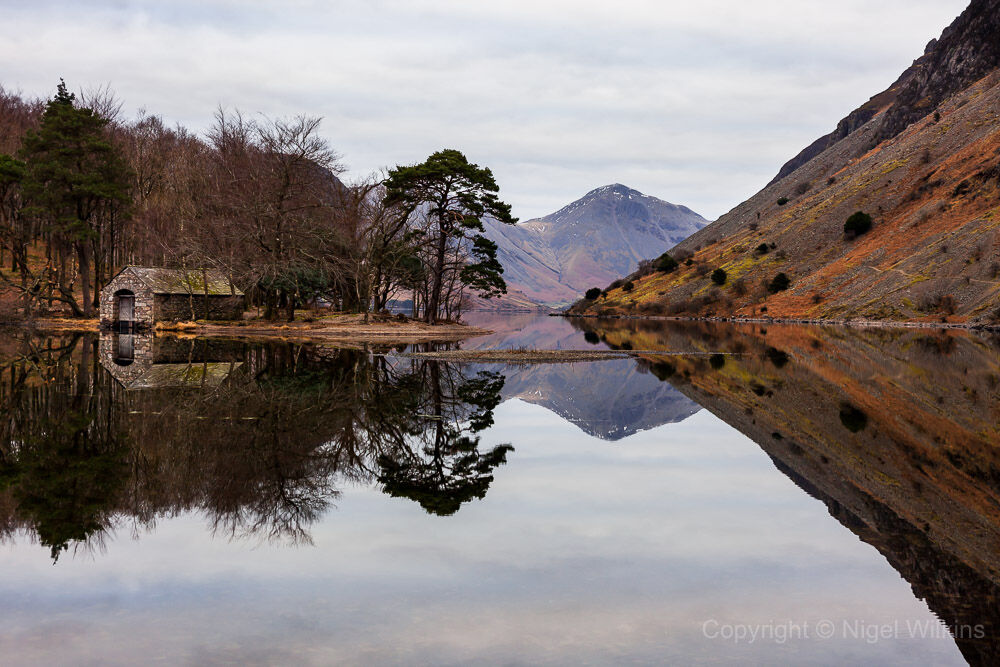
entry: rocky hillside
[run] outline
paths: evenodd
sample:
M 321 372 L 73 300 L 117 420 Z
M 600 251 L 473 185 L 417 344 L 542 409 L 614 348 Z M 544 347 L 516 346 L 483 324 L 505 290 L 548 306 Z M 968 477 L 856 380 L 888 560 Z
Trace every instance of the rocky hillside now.
M 640 261 L 658 255 L 709 223 L 687 207 L 669 203 L 619 184 L 596 189 L 553 214 L 514 226 L 487 223 L 486 235 L 497 243 L 509 288 L 540 304 L 551 306 L 564 306 L 576 300 L 590 287 L 605 285 L 616 277 L 636 269 Z
M 976 0 L 894 85 L 845 118 L 834 133 L 819 140 L 790 162 L 765 189 L 671 251 L 681 265 L 619 282 L 598 302 L 578 304 L 577 311 L 652 314 L 770 316 L 821 319 L 943 320 L 994 323 L 1000 318 L 1000 78 L 1000 0 Z M 847 229 L 847 220 L 858 211 L 860 227 Z

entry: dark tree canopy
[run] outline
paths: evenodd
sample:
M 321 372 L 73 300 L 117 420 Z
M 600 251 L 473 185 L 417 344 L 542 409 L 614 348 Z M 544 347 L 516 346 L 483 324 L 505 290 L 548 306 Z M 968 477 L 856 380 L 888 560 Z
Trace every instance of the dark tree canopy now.
M 384 184 L 386 205 L 399 207 L 403 215 L 410 216 L 424 212 L 430 224 L 427 242 L 430 248 L 428 264 L 429 282 L 424 318 L 430 322 L 437 321 L 448 296 L 445 292 L 450 264 L 457 262 L 449 257 L 458 254 L 457 263 L 467 264 L 458 270 L 458 280 L 487 298 L 507 292 L 502 276 L 502 267 L 496 258 L 497 246 L 481 235 L 484 230 L 483 219 L 488 216 L 506 224 L 517 223 L 511 214 L 511 206 L 498 199 L 499 188 L 490 169 L 469 162 L 460 151 L 450 149 L 436 152 L 422 163 L 410 166 L 400 166 L 390 171 Z M 463 253 L 469 256 L 463 263 Z

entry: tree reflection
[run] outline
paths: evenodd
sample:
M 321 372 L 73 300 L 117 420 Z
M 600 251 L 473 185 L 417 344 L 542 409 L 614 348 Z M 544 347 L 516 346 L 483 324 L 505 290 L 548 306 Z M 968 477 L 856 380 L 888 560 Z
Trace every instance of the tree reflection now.
M 434 514 L 453 515 L 465 502 L 483 497 L 511 447 L 503 444 L 481 452 L 479 434 L 491 424 L 505 378 L 497 373 L 478 373 L 432 360 L 385 357 L 365 350 L 342 350 L 290 344 L 257 345 L 198 340 L 157 339 L 154 343 L 140 341 L 127 378 L 103 370 L 115 345 L 90 336 L 38 341 L 22 335 L 19 339 L 0 338 L 0 404 L 4 408 L 0 446 L 0 531 L 8 537 L 25 532 L 50 549 L 54 559 L 72 545 L 98 546 L 110 530 L 130 523 L 133 533 L 155 526 L 157 519 L 193 511 L 206 515 L 213 532 L 230 538 L 309 543 L 311 525 L 329 509 L 346 483 L 380 483 L 387 494 L 412 499 Z
M 378 480 L 389 495 L 411 499 L 419 503 L 427 512 L 444 516 L 454 514 L 464 502 L 483 497 L 493 480 L 492 471 L 505 461 L 511 445 L 499 445 L 484 453 L 479 451 L 480 437 L 471 435 L 487 428 L 493 424 L 492 410 L 500 403 L 504 377 L 496 373 L 480 372 L 474 378 L 454 377 L 455 369 L 446 367 L 437 362 L 426 362 L 429 382 L 420 384 L 430 390 L 420 394 L 420 400 L 415 407 L 417 417 L 430 427 L 412 429 L 412 441 L 403 440 L 388 448 L 377 459 L 380 470 Z

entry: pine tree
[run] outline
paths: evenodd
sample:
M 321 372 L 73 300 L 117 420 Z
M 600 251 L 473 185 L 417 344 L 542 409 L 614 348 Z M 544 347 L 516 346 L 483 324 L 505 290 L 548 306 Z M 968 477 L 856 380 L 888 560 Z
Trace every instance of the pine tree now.
M 484 231 L 482 218 L 488 215 L 503 223 L 514 224 L 510 206 L 497 198 L 499 189 L 490 169 L 470 163 L 460 151 L 448 149 L 434 153 L 424 163 L 392 169 L 385 183 L 387 204 L 399 205 L 406 216 L 425 206 L 434 228 L 429 269 L 431 281 L 424 315 L 428 322 L 436 321 L 441 310 L 448 251 L 452 245 L 471 239 L 475 261 L 460 273 L 460 280 L 488 297 L 507 291 L 502 276 L 502 267 L 496 258 L 496 245 L 477 232 Z
M 80 276 L 83 296 L 83 308 L 76 303 L 66 271 L 60 271 L 60 290 L 76 315 L 93 316 L 96 297 L 91 298 L 91 283 L 93 259 L 101 237 L 101 225 L 119 208 L 130 203 L 129 184 L 130 171 L 120 151 L 109 141 L 106 131 L 107 121 L 90 109 L 77 107 L 74 95 L 68 91 L 61 79 L 56 96 L 47 103 L 39 129 L 26 134 L 20 155 L 27 167 L 22 186 L 23 195 L 28 204 L 27 212 L 39 219 L 43 235 L 65 263 L 68 252 L 75 253 Z

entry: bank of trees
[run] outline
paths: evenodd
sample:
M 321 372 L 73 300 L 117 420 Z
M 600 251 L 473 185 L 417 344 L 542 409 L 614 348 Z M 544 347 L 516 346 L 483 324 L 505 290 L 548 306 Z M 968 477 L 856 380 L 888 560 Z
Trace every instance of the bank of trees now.
M 497 184 L 489 170 L 470 163 L 458 150 L 440 151 L 420 164 L 398 167 L 351 184 L 343 182 L 340 157 L 320 132 L 320 119 L 306 116 L 280 120 L 220 110 L 203 138 L 145 112 L 133 119 L 121 119 L 120 105 L 108 89 L 74 95 L 61 83 L 51 101 L 33 101 L 0 89 L 0 285 L 7 296 L 15 295 L 22 315 L 58 311 L 92 317 L 103 285 L 122 267 L 129 264 L 222 270 L 248 295 L 249 303 L 270 318 L 293 318 L 295 309 L 320 303 L 364 314 L 382 311 L 394 302 L 411 301 L 414 314 L 430 322 L 458 317 L 471 296 L 493 297 L 506 291 L 494 244 L 482 235 L 484 216 L 511 223 L 510 207 L 499 200 Z

